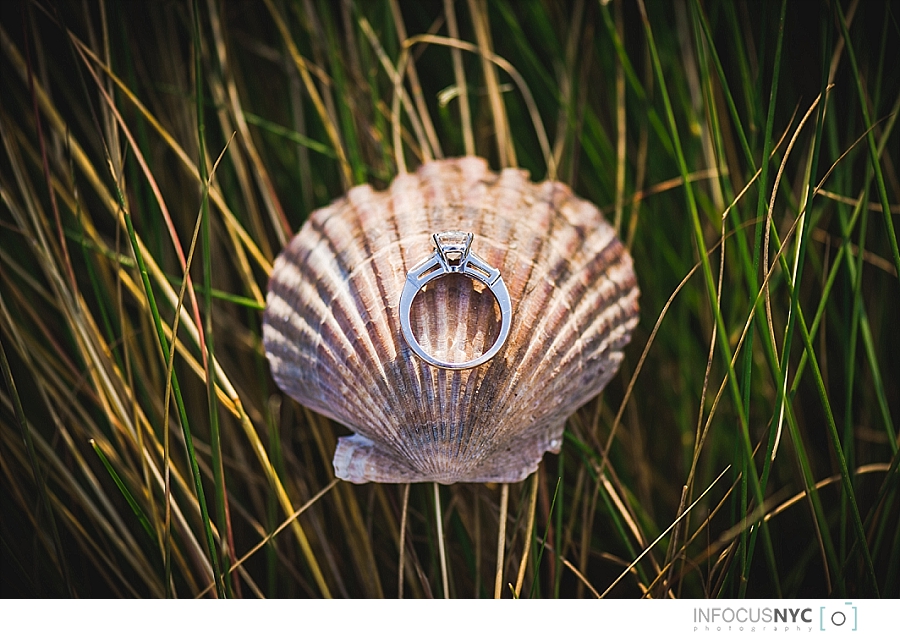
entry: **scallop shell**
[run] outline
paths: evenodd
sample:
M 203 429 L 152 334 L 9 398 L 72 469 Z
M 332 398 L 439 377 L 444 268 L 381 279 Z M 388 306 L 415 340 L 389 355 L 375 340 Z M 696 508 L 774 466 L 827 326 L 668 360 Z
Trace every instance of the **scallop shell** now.
M 638 317 L 638 291 L 631 258 L 597 208 L 558 182 L 532 183 L 526 171 L 511 169 L 491 173 L 484 159 L 469 157 L 425 163 L 416 173 L 397 176 L 387 191 L 379 192 L 366 185 L 353 188 L 344 197 L 313 213 L 274 264 L 263 322 L 264 344 L 277 385 L 300 403 L 348 427 L 355 434 L 340 438 L 333 460 L 336 476 L 352 482 L 516 482 L 535 471 L 545 452 L 559 452 L 566 419 L 604 388 L 617 370 Z M 402 338 L 398 306 L 408 271 L 433 253 L 432 233 L 455 229 L 474 233 L 472 251 L 501 272 L 513 303 L 509 338 L 493 359 L 473 369 L 458 371 L 431 366 L 416 356 Z M 458 361 L 479 357 L 493 342 L 500 314 L 490 290 L 469 278 L 447 274 L 419 292 L 410 319 L 419 344 L 437 358 Z

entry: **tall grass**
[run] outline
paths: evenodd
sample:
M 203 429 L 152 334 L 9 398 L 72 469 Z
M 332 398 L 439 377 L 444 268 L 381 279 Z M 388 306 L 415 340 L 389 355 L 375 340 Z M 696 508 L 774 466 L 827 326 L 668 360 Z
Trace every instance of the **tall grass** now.
M 899 144 L 895 127 L 900 101 L 898 16 L 890 3 L 678 2 L 447 0 L 441 2 L 270 0 L 264 2 L 68 3 L 24 0 L 3 5 L 0 182 L 0 317 L 4 389 L 0 395 L 1 544 L 3 596 L 464 597 L 871 597 L 900 595 L 900 493 L 898 489 L 900 386 Z M 558 178 L 602 208 L 634 255 L 642 297 L 642 318 L 617 379 L 568 423 L 563 449 L 523 483 L 512 485 L 354 485 L 334 480 L 330 459 L 342 427 L 282 397 L 270 378 L 259 333 L 271 261 L 310 212 L 363 181 L 383 188 L 399 170 L 460 153 L 485 155 L 494 167 L 520 166 L 537 179 Z

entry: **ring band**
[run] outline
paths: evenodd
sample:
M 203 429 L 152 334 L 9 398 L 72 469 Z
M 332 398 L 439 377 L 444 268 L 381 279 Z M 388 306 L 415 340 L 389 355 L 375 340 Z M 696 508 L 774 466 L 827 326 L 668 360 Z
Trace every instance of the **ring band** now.
M 510 331 L 512 310 L 509 292 L 498 270 L 470 251 L 474 234 L 458 231 L 446 231 L 431 235 L 436 247 L 432 256 L 410 269 L 407 275 L 399 305 L 401 329 L 403 337 L 414 353 L 429 364 L 443 369 L 462 370 L 477 367 L 494 357 L 506 341 Z M 482 282 L 491 292 L 500 308 L 501 318 L 500 332 L 492 346 L 481 356 L 468 361 L 453 363 L 439 360 L 426 352 L 415 339 L 410 322 L 410 312 L 414 298 L 427 283 L 454 272 Z

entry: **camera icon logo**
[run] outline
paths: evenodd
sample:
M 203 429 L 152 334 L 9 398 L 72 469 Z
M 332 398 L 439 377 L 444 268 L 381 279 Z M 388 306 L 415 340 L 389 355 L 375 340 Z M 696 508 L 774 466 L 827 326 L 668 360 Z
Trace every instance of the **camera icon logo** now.
M 852 605 L 852 602 L 846 602 L 843 606 L 835 607 L 820 606 L 820 624 L 819 631 L 856 631 L 858 623 L 858 612 L 857 607 Z

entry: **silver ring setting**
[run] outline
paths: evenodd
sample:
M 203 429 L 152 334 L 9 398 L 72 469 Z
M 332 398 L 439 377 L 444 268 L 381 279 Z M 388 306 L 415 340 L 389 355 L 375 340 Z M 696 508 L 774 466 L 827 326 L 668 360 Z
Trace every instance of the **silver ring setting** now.
M 499 270 L 490 265 L 471 251 L 474 234 L 460 231 L 447 231 L 432 234 L 436 249 L 431 256 L 409 270 L 401 295 L 399 307 L 401 330 L 404 339 L 416 355 L 431 365 L 442 369 L 461 370 L 477 367 L 494 357 L 504 344 L 510 332 L 512 308 L 510 296 Z M 471 360 L 453 363 L 437 359 L 424 350 L 415 339 L 410 322 L 410 312 L 414 298 L 425 285 L 448 274 L 459 274 L 482 282 L 492 293 L 500 309 L 501 319 L 500 331 L 492 346 L 481 356 Z

